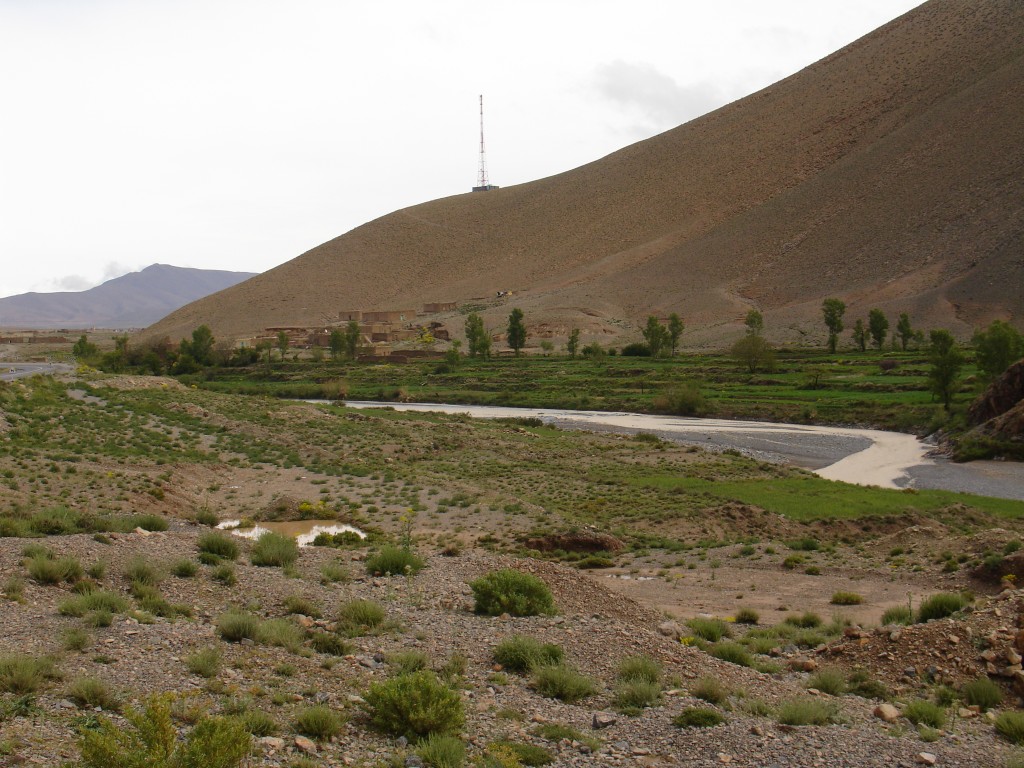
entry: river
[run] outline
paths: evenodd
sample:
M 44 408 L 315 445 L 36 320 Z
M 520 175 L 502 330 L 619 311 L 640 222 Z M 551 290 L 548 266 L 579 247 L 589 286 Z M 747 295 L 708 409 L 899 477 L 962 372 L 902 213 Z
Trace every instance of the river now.
M 626 433 L 648 432 L 667 440 L 721 450 L 730 448 L 767 461 L 791 463 L 811 470 L 822 477 L 856 484 L 895 488 L 915 488 L 949 490 L 1024 501 L 1024 464 L 1014 462 L 982 461 L 959 464 L 929 454 L 930 446 L 912 435 L 871 429 L 681 417 L 629 413 L 426 403 L 395 403 L 364 401 L 345 401 L 347 407 L 363 409 L 387 407 L 403 411 L 429 411 L 447 413 L 464 413 L 476 418 L 533 417 L 561 428 Z

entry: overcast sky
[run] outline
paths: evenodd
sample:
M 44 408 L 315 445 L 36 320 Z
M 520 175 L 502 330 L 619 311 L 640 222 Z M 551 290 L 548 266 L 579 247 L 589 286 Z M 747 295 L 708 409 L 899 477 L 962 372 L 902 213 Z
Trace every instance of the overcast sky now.
M 367 221 L 411 204 L 469 191 L 476 182 L 479 144 L 478 95 L 483 93 L 490 182 L 505 187 L 562 172 L 673 127 L 788 76 L 919 4 L 920 0 L 525 0 L 510 2 L 443 0 L 0 0 L 0 289 L 0 297 L 29 291 L 80 290 L 153 263 L 259 273 Z

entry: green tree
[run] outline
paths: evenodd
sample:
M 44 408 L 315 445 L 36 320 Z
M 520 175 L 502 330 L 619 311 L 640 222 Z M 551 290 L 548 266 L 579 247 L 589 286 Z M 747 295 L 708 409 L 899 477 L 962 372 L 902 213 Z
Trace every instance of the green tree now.
M 730 354 L 733 358 L 745 365 L 750 373 L 754 375 L 760 367 L 770 370 L 774 367 L 775 355 L 774 348 L 760 335 L 753 333 L 749 333 L 731 346 Z
M 344 347 L 347 358 L 352 361 L 356 360 L 358 353 L 358 349 L 361 337 L 359 323 L 354 320 L 350 320 L 347 325 L 344 337 Z
M 871 309 L 869 312 L 868 325 L 870 335 L 876 347 L 880 350 L 885 340 L 889 326 L 889 322 L 882 310 L 878 309 Z
M 445 362 L 451 369 L 455 369 L 460 363 L 462 358 L 461 349 L 462 342 L 458 340 L 453 340 L 449 349 L 446 351 L 444 356 Z
M 835 298 L 829 298 L 824 300 L 822 307 L 824 322 L 828 330 L 828 346 L 830 353 L 835 353 L 839 334 L 844 328 L 842 320 L 846 307 L 845 303 L 839 299 Z
M 868 333 L 862 319 L 857 319 L 852 333 L 854 341 L 860 351 L 865 352 L 868 335 Z
M 896 328 L 896 334 L 900 339 L 903 351 L 907 350 L 908 343 L 914 336 L 914 331 L 907 313 L 900 313 Z
M 212 365 L 212 354 L 215 340 L 211 330 L 207 325 L 203 324 L 197 328 L 192 333 L 192 337 L 188 352 L 198 365 Z
M 507 341 L 508 345 L 514 352 L 516 356 L 519 356 L 521 350 L 525 344 L 527 337 L 527 330 L 523 321 L 524 317 L 522 310 L 514 307 L 508 318 L 507 335 Z
M 937 329 L 930 332 L 930 351 L 929 356 L 931 367 L 928 374 L 929 385 L 931 392 L 941 399 L 946 411 L 950 410 L 953 396 L 957 388 L 960 372 L 964 362 L 964 357 L 953 336 L 947 330 Z
M 744 321 L 748 335 L 760 336 L 763 330 L 764 324 L 762 313 L 755 309 L 750 309 L 747 314 Z
M 287 332 L 283 330 L 278 332 L 276 339 L 276 345 L 279 351 L 281 360 L 283 362 L 289 346 L 290 340 Z
M 668 340 L 672 357 L 676 355 L 678 345 L 685 325 L 677 313 L 672 313 L 669 318 L 668 325 Z
M 985 329 L 974 334 L 972 342 L 976 350 L 978 368 L 989 378 L 998 377 L 1008 368 L 1024 356 L 1024 339 L 1014 327 L 1003 321 L 995 320 Z
M 472 313 L 467 316 L 465 324 L 465 332 L 469 355 L 472 358 L 480 357 L 485 359 L 490 356 L 491 339 L 484 326 L 482 318 L 476 313 Z
M 642 332 L 644 340 L 648 347 L 652 357 L 656 357 L 660 355 L 669 341 L 669 331 L 653 316 L 649 316 L 646 324 Z
M 340 358 L 345 350 L 345 335 L 340 328 L 334 328 L 331 332 L 329 340 L 329 347 L 332 359 L 337 360 Z
M 540 346 L 545 354 L 545 356 L 549 356 L 554 349 L 554 345 L 552 341 L 545 339 L 540 342 Z
M 74 343 L 72 351 L 74 356 L 79 360 L 83 360 L 95 357 L 99 351 L 97 345 L 89 342 L 86 334 L 82 334 L 80 338 Z
M 570 332 L 567 342 L 567 351 L 570 357 L 574 359 L 579 351 L 580 337 L 580 330 L 577 328 L 573 328 Z

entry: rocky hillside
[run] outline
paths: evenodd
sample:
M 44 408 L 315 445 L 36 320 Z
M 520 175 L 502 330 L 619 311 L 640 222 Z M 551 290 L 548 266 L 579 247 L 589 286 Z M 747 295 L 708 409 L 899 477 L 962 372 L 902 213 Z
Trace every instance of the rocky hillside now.
M 252 277 L 254 273 L 184 268 L 161 264 L 153 264 L 145 269 L 112 279 L 94 288 L 78 292 L 25 293 L 0 299 L 0 323 L 6 328 L 32 329 L 63 328 L 105 328 L 120 329 L 145 327 L 182 306 L 237 284 Z
M 250 334 L 270 325 L 316 325 L 346 309 L 418 308 L 423 302 L 452 301 L 478 306 L 491 326 L 499 328 L 512 305 L 523 307 L 537 339 L 581 326 L 587 338 L 629 337 L 647 314 L 680 311 L 688 325 L 687 344 L 733 339 L 748 307 L 760 308 L 772 337 L 790 340 L 821 335 L 820 306 L 823 296 L 841 296 L 855 317 L 874 307 L 911 314 L 919 326 L 946 326 L 962 335 L 994 318 L 1023 319 L 1024 170 L 1019 149 L 1024 140 L 1019 104 L 1024 102 L 1024 5 L 1014 0 L 932 0 L 801 72 L 724 108 L 575 170 L 519 186 L 441 199 L 395 212 L 338 237 L 234 289 L 180 309 L 146 331 L 146 336 L 178 338 L 204 322 L 220 337 Z

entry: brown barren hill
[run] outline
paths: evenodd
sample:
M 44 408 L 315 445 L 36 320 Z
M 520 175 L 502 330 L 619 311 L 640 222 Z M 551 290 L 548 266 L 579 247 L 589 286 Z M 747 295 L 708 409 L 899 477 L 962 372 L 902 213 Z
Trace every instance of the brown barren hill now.
M 246 336 L 270 325 L 320 325 L 343 309 L 417 308 L 431 301 L 473 302 L 487 296 L 486 321 L 499 328 L 512 305 L 523 307 L 535 335 L 564 335 L 572 325 L 610 338 L 632 335 L 648 314 L 679 312 L 687 323 L 688 344 L 719 343 L 735 336 L 747 309 L 757 307 L 777 341 L 821 336 L 820 303 L 825 296 L 842 297 L 852 318 L 878 306 L 892 316 L 906 310 L 919 327 L 946 326 L 961 335 L 995 318 L 1024 321 L 1024 4 L 1020 0 L 932 0 L 845 48 L 768 88 L 674 129 L 564 174 L 486 193 L 468 193 L 407 208 L 370 222 L 242 284 L 180 309 L 147 330 L 145 337 L 182 337 L 204 322 L 220 337 Z M 489 300 L 504 289 L 514 293 L 500 302 Z

